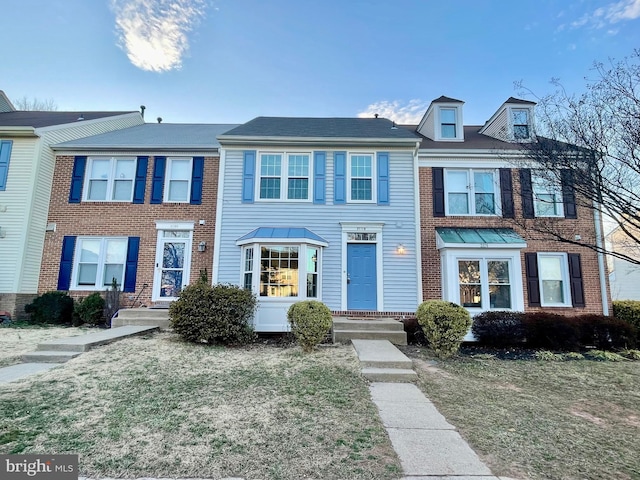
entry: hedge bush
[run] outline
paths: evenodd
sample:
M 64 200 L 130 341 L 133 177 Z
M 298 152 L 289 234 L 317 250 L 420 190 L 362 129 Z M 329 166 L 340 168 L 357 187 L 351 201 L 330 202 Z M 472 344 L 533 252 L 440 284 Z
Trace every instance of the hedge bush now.
M 524 316 L 523 312 L 503 311 L 485 311 L 473 317 L 472 330 L 473 335 L 481 344 L 498 348 L 517 346 L 522 346 L 526 340 L 526 328 L 523 320 Z
M 99 292 L 95 292 L 85 297 L 77 300 L 74 306 L 74 326 L 78 326 L 84 323 L 85 324 L 93 326 L 103 324 L 105 319 L 105 300 Z
M 223 284 L 211 285 L 201 280 L 196 283 L 186 287 L 180 292 L 178 300 L 172 303 L 169 309 L 170 323 L 175 332 L 182 336 L 185 340 L 196 343 L 236 345 L 250 343 L 255 337 L 253 329 L 249 323 L 254 315 L 257 305 L 256 295 L 249 291 L 234 285 Z
M 613 301 L 613 316 L 618 319 L 626 322 L 634 326 L 639 336 L 640 334 L 640 301 L 625 300 L 621 301 Z M 640 343 L 640 335 L 637 339 Z
M 581 344 L 581 333 L 578 320 L 574 317 L 566 317 L 558 314 L 543 312 L 537 312 L 533 313 L 526 313 L 523 318 L 526 330 L 527 344 L 528 348 L 533 348 L 549 350 L 572 351 L 576 351 L 580 350 Z
M 73 318 L 74 302 L 67 292 L 55 291 L 49 291 L 37 297 L 29 304 L 25 305 L 25 312 L 30 314 L 29 322 L 39 324 L 71 324 Z
M 322 302 L 309 300 L 295 303 L 288 308 L 287 317 L 291 326 L 291 330 L 296 339 L 297 343 L 301 346 L 304 352 L 310 352 L 324 339 L 331 328 L 332 322 L 332 317 L 330 309 Z
M 419 323 L 422 327 L 426 338 L 430 347 L 438 357 L 443 358 L 450 357 L 458 351 L 463 338 L 468 331 L 471 325 L 471 318 L 466 309 L 454 303 L 440 300 L 432 300 L 421 303 L 418 308 L 416 314 Z
M 634 348 L 637 343 L 637 332 L 634 326 L 622 320 L 613 317 L 600 315 L 583 315 L 576 318 L 581 334 L 581 342 L 582 346 L 587 347 L 593 346 L 600 350 L 616 350 Z

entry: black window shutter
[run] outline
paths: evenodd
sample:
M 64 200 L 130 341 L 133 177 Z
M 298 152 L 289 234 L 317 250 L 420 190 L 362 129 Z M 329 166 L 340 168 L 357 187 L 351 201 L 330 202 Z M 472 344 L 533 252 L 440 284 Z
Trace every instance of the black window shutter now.
M 445 217 L 445 200 L 444 177 L 444 169 L 441 167 L 434 167 L 432 170 L 432 180 L 433 202 L 433 217 Z
M 515 216 L 513 197 L 512 179 L 511 168 L 502 168 L 499 170 L 500 174 L 500 186 L 501 192 L 502 214 L 503 218 L 514 218 Z
M 565 218 L 572 219 L 577 219 L 577 210 L 575 200 L 574 182 L 573 173 L 571 170 L 563 169 L 561 173 L 562 193 Z
M 574 307 L 584 307 L 586 306 L 583 283 L 580 254 L 573 254 L 569 253 L 568 258 L 570 284 L 572 303 Z
M 522 203 L 523 215 L 524 218 L 534 218 L 535 214 L 534 213 L 533 192 L 532 188 L 531 171 L 530 169 L 520 169 L 520 183 Z
M 540 287 L 537 260 L 537 253 L 525 253 L 525 265 L 528 296 L 528 305 L 532 307 L 537 307 L 541 306 Z

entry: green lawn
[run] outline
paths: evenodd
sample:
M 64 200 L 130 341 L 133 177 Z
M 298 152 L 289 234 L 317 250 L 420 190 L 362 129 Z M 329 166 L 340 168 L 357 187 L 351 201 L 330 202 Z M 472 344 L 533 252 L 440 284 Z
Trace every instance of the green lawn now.
M 366 381 L 361 377 L 359 363 L 351 347 L 324 347 L 310 355 L 303 355 L 299 349 L 264 346 L 232 349 L 187 345 L 170 333 L 128 339 L 86 353 L 59 368 L 26 380 L 0 386 L 0 453 L 79 453 L 81 474 L 99 477 L 187 477 L 216 478 L 228 476 L 273 479 L 375 479 L 398 478 L 401 472 L 398 460 L 370 399 Z
M 640 362 L 600 362 L 589 360 L 550 362 L 530 360 L 501 360 L 462 356 L 430 365 L 431 358 L 425 348 L 405 347 L 405 352 L 415 359 L 415 368 L 419 375 L 418 385 L 483 458 L 496 474 L 522 479 L 640 479 Z

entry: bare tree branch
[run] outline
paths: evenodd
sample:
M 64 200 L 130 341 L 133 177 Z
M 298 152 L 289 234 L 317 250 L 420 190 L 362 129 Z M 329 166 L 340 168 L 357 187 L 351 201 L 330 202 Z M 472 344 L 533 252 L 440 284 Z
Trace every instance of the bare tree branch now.
M 56 103 L 53 99 L 40 99 L 36 97 L 32 99 L 26 96 L 21 97 L 23 98 L 16 99 L 12 101 L 12 102 L 17 110 L 26 111 L 57 111 L 58 107 Z

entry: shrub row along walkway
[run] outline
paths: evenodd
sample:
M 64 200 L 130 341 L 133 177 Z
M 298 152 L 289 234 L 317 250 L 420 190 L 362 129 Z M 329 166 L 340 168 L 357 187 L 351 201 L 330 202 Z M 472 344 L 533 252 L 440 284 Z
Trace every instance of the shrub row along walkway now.
M 417 480 L 422 478 L 431 480 L 448 479 L 498 480 L 456 430 L 413 383 L 401 383 L 407 375 L 407 363 L 411 366 L 411 361 L 387 340 L 353 340 L 354 347 L 363 366 L 363 375 L 377 364 L 381 368 L 391 381 L 370 383 L 371 396 L 378 409 L 381 418 L 401 462 L 404 475 L 403 480 Z M 394 377 L 393 370 L 397 370 L 399 375 Z
M 39 344 L 35 352 L 28 353 L 23 356 L 25 363 L 0 368 L 0 383 L 8 383 L 23 378 L 32 374 L 42 372 L 58 366 L 72 358 L 96 346 L 110 343 L 129 336 L 147 333 L 159 329 L 154 326 L 124 326 L 90 333 L 85 335 L 57 339 Z

